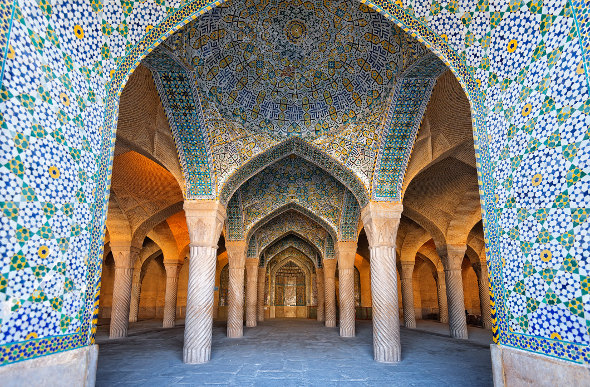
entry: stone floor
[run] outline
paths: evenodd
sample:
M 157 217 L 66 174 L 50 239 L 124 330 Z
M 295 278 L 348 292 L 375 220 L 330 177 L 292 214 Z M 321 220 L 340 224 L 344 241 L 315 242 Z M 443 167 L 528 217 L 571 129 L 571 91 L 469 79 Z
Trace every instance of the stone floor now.
M 266 320 L 255 328 L 244 328 L 244 337 L 240 339 L 228 339 L 225 335 L 225 323 L 215 323 L 213 331 L 212 360 L 205 365 L 186 365 L 182 363 L 183 326 L 170 329 L 157 328 L 162 322 L 150 321 L 133 324 L 126 339 L 108 340 L 107 327 L 100 327 L 97 336 L 99 351 L 97 386 L 134 385 L 162 386 L 173 385 L 206 385 L 210 384 L 244 386 L 317 386 L 365 385 L 376 386 L 492 386 L 492 379 L 489 346 L 485 339 L 489 332 L 476 328 L 470 328 L 470 335 L 475 341 L 461 341 L 444 336 L 444 325 L 433 322 L 419 322 L 417 330 L 402 329 L 402 362 L 394 365 L 375 363 L 372 356 L 372 326 L 370 321 L 357 321 L 357 337 L 340 339 L 337 328 L 326 328 L 314 320 Z

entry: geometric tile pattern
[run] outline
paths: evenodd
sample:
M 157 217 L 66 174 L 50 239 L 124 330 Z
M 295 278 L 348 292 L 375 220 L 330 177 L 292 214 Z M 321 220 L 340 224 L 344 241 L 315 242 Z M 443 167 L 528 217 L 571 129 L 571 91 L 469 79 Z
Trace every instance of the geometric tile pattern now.
M 315 265 L 319 265 L 321 268 L 321 256 L 314 247 L 296 235 L 290 234 L 267 247 L 267 248 L 261 255 L 260 266 L 262 267 L 266 265 L 268 261 L 269 261 L 278 254 L 289 248 L 294 248 L 313 261 Z
M 357 201 L 352 193 L 333 177 L 320 168 L 301 158 L 294 155 L 290 155 L 270 165 L 241 185 L 228 204 L 227 236 L 229 240 L 237 240 L 242 239 L 256 223 L 266 215 L 289 203 L 296 203 L 321 218 L 333 228 L 338 231 L 339 240 L 357 240 L 357 227 L 360 211 Z
M 588 60 L 583 59 L 590 51 L 588 15 L 590 6 L 579 0 L 551 0 L 539 2 L 473 0 L 469 2 L 409 0 L 394 3 L 388 0 L 361 1 L 412 34 L 445 61 L 458 77 L 471 103 L 478 168 L 494 305 L 498 320 L 498 342 L 576 362 L 590 363 L 588 340 L 589 309 L 588 270 L 590 235 L 587 218 L 589 142 Z M 0 96 L 0 201 L 2 208 L 0 219 L 0 364 L 8 363 L 66 350 L 93 342 L 101 269 L 102 249 L 119 95 L 131 72 L 152 49 L 189 22 L 219 6 L 219 2 L 166 0 L 135 2 L 112 0 L 85 2 L 55 1 L 51 3 L 22 0 L 0 6 L 1 79 Z M 369 191 L 371 180 L 352 167 L 355 158 L 339 151 L 357 147 L 355 142 L 327 147 L 322 150 L 354 171 Z M 333 253 L 333 242 L 325 241 L 326 256 Z M 297 41 L 297 26 L 290 32 Z

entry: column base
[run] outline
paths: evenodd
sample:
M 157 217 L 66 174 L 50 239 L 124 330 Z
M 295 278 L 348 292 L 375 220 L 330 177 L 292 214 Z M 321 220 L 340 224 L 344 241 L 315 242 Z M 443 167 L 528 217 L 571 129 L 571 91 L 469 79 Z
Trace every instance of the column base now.
M 241 330 L 232 330 L 228 329 L 227 332 L 227 337 L 230 338 L 242 338 L 243 336 L 243 329 Z
M 468 332 L 466 328 L 464 329 L 451 329 L 450 332 L 450 336 L 454 338 L 459 339 L 465 340 L 468 339 Z
M 348 338 L 355 337 L 355 331 L 354 327 L 351 329 L 343 329 L 341 326 L 340 331 L 340 337 L 346 337 Z
M 385 363 L 396 363 L 401 361 L 401 348 L 398 346 L 380 346 L 374 345 L 374 360 L 378 362 Z
M 109 334 L 109 338 L 112 339 L 114 339 L 123 338 L 127 336 L 127 329 L 111 329 Z
M 175 327 L 175 323 L 174 321 L 170 322 L 164 321 L 163 324 L 163 328 L 171 328 Z
M 325 326 L 331 328 L 337 327 L 336 326 L 336 322 L 334 321 L 327 321 L 326 319 L 325 324 Z
M 0 376 L 1 384 L 6 387 L 19 386 L 49 386 L 64 385 L 93 387 L 95 384 L 98 354 L 98 345 L 92 345 L 24 361 L 0 367 Z
M 490 344 L 492 362 L 494 387 L 523 385 L 546 386 L 586 386 L 590 385 L 590 367 L 526 351 L 500 345 Z
M 184 347 L 183 350 L 183 362 L 186 364 L 201 364 L 209 362 L 211 357 L 211 347 L 203 348 L 188 348 Z
M 416 327 L 416 322 L 415 320 L 413 321 L 405 322 L 405 327 L 411 329 L 415 329 Z
M 255 321 L 247 321 L 246 323 L 246 327 L 255 327 L 257 326 L 257 322 Z

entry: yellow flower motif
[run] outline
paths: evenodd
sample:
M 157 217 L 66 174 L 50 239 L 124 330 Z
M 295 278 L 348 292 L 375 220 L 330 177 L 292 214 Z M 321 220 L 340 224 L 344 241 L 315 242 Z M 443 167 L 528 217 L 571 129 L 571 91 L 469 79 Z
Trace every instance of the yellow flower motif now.
M 73 30 L 75 35 L 78 39 L 82 39 L 84 36 L 84 32 L 83 28 L 79 25 L 78 24 L 74 26 Z
M 550 336 L 551 340 L 552 339 L 562 340 L 561 336 L 556 332 L 553 332 Z
M 552 256 L 552 252 L 546 249 L 541 252 L 540 257 L 543 262 L 548 262 L 551 260 Z
M 578 75 L 584 74 L 584 65 L 583 61 L 584 60 L 580 61 L 577 67 L 576 72 Z
M 13 49 L 12 45 L 9 45 L 8 48 L 7 58 L 10 59 L 14 59 L 16 55 L 15 52 L 14 47 Z
M 512 53 L 517 49 L 518 43 L 515 39 L 511 39 L 513 40 L 510 40 L 507 46 L 507 51 L 510 53 Z
M 111 71 L 110 69 L 110 74 L 109 75 L 111 79 L 115 73 L 115 70 L 113 69 Z
M 152 28 L 153 30 L 153 25 L 149 24 L 151 25 L 147 25 L 145 29 L 146 33 L 148 33 Z
M 30 333 L 26 336 L 26 340 L 35 339 L 39 336 L 38 335 L 36 332 L 32 332 Z
M 44 258 L 43 259 L 48 257 L 50 253 L 50 249 L 47 246 L 43 245 L 38 250 L 38 254 L 40 258 Z
M 536 187 L 537 186 L 541 183 L 543 178 L 542 174 L 538 173 L 533 176 L 531 184 Z
M 480 79 L 476 79 L 476 83 L 477 83 L 480 88 L 482 84 L 482 83 Z
M 448 42 L 448 36 L 446 34 L 441 34 L 440 36 L 446 41 L 444 42 Z
M 59 97 L 62 104 L 66 106 L 66 107 L 70 105 L 70 100 L 68 96 L 63 92 L 61 92 Z
M 524 117 L 528 116 L 531 112 L 532 111 L 532 107 L 531 103 L 528 103 L 522 108 L 521 115 Z
M 50 166 L 48 171 L 50 176 L 51 177 L 55 179 L 59 178 L 60 174 L 60 172 L 58 168 L 54 166 Z

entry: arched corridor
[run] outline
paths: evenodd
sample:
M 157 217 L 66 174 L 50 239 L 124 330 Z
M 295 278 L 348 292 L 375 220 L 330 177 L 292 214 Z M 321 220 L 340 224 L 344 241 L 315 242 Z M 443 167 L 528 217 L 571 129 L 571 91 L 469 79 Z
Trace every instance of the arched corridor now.
M 280 376 L 288 381 L 294 359 L 305 369 L 297 376 L 314 385 L 313 361 L 336 356 L 318 380 L 328 383 L 354 382 L 342 364 L 358 362 L 370 375 L 357 381 L 367 384 L 386 382 L 403 366 L 418 370 L 421 362 L 440 370 L 454 361 L 479 372 L 478 377 L 428 374 L 423 380 L 410 371 L 407 383 L 472 383 L 514 385 L 525 383 L 569 384 L 589 378 L 590 318 L 588 203 L 589 100 L 587 7 L 572 0 L 520 3 L 343 0 L 155 1 L 34 2 L 19 0 L 0 5 L 0 176 L 0 379 L 34 385 L 44 375 L 64 375 L 63 384 L 93 385 L 98 363 L 99 384 L 125 379 L 111 365 L 139 354 L 154 382 L 165 375 L 152 357 L 164 356 L 179 372 L 208 374 L 232 362 L 228 348 L 234 345 L 240 366 L 219 382 L 252 384 L 236 375 L 269 371 L 246 359 L 262 353 L 269 368 L 274 356 L 284 357 Z

